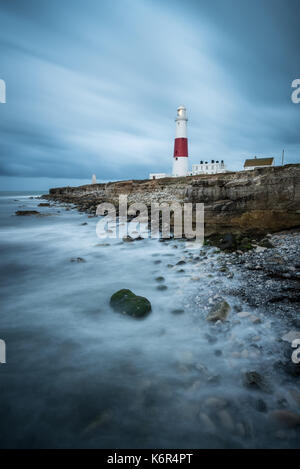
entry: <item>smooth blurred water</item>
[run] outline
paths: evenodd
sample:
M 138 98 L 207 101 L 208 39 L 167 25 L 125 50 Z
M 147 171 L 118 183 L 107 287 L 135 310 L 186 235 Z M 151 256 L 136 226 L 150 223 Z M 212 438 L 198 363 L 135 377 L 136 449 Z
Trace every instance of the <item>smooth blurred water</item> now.
M 270 426 L 267 414 L 255 410 L 255 402 L 263 398 L 270 409 L 276 408 L 278 399 L 288 397 L 288 386 L 272 370 L 276 348 L 273 328 L 265 321 L 258 326 L 245 322 L 238 324 L 232 312 L 228 325 L 209 325 L 205 319 L 214 295 L 227 299 L 231 305 L 246 308 L 236 297 L 228 297 L 226 291 L 240 279 L 228 279 L 220 274 L 216 267 L 221 254 L 217 254 L 211 249 L 203 248 L 202 258 L 198 261 L 199 249 L 193 252 L 183 241 L 159 243 L 156 239 L 124 243 L 117 240 L 100 241 L 96 235 L 96 219 L 61 206 L 37 207 L 41 200 L 30 197 L 37 194 L 2 194 L 0 198 L 1 299 L 0 338 L 7 342 L 7 363 L 0 366 L 1 399 L 0 416 L 0 447 L 38 448 L 49 447 L 159 448 L 272 447 L 297 445 L 299 434 L 292 431 L 286 438 L 278 438 Z M 145 320 L 136 320 L 113 312 L 109 306 L 110 295 L 122 288 L 128 288 L 152 302 L 152 312 Z M 269 395 L 246 390 L 242 384 L 242 372 L 261 368 L 271 379 L 275 391 Z M 208 408 L 207 399 L 211 397 L 226 399 L 227 418 L 221 410 Z M 15 210 L 40 210 L 43 216 L 16 217 Z M 157 276 L 163 276 L 168 289 L 164 291 L 157 290 Z M 69 262 L 71 258 L 83 257 L 84 263 Z M 236 359 L 235 352 L 244 350 L 249 353 Z M 173 314 L 171 310 L 183 308 L 184 314 Z M 182 266 L 174 265 L 184 257 L 187 263 Z M 258 336 L 261 340 L 256 346 L 253 338 Z M 207 423 L 208 416 L 213 426 Z

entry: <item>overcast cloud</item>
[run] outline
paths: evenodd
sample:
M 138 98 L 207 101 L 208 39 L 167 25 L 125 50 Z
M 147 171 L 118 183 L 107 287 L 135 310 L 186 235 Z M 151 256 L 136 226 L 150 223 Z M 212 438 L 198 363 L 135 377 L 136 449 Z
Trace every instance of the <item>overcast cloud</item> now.
M 0 78 L 5 79 L 7 90 L 7 104 L 0 104 L 0 180 L 3 188 L 45 188 L 52 183 L 63 185 L 90 179 L 93 172 L 101 180 L 147 178 L 149 172 L 171 172 L 175 113 L 178 105 L 185 104 L 189 115 L 190 164 L 206 159 L 224 159 L 229 169 L 241 169 L 245 158 L 251 156 L 274 156 L 279 164 L 283 147 L 288 162 L 300 162 L 300 106 L 291 102 L 291 82 L 300 76 L 299 46 L 300 42 L 300 1 L 294 0 L 140 0 L 0 0 Z

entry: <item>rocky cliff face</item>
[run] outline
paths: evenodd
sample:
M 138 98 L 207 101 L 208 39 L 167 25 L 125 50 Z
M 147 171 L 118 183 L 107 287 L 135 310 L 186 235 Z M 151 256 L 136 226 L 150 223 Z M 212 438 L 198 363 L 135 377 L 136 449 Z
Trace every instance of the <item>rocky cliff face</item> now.
M 149 206 L 154 202 L 188 202 L 205 204 L 205 235 L 209 235 L 229 232 L 238 233 L 251 233 L 262 234 L 296 227 L 300 227 L 300 164 L 281 167 L 263 168 L 252 171 L 227 173 L 223 174 L 195 176 L 183 178 L 169 178 L 157 180 L 125 181 L 76 187 L 70 187 L 51 189 L 47 198 L 63 202 L 74 203 L 80 210 L 84 210 L 94 213 L 98 204 L 102 202 L 111 202 L 117 206 L 119 201 L 118 196 L 125 193 L 128 197 L 128 203 L 142 202 Z

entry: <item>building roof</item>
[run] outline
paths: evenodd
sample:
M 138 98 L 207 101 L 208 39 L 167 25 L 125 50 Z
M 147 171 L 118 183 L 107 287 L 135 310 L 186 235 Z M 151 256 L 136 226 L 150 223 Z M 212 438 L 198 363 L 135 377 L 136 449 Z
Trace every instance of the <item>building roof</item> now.
M 273 164 L 274 160 L 274 158 L 272 157 L 270 158 L 261 158 L 247 159 L 244 164 L 244 167 L 263 166 L 270 166 Z

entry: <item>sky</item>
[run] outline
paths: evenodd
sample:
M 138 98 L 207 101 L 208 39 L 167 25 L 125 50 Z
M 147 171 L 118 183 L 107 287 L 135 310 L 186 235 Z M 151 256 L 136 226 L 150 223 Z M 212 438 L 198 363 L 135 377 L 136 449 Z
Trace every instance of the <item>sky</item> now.
M 281 155 L 284 147 L 286 163 L 300 163 L 300 104 L 291 103 L 292 81 L 300 77 L 299 45 L 300 41 L 300 0 L 33 0 L 0 0 L 0 78 L 6 82 L 6 104 L 0 104 L 0 190 L 44 190 L 50 187 L 88 183 L 95 172 L 99 181 L 147 178 L 150 172 L 171 172 L 177 107 L 182 104 L 187 107 L 189 120 L 188 125 L 190 166 L 202 160 L 224 160 L 229 170 L 241 170 L 246 157 L 274 156 L 277 165 L 281 163 Z

